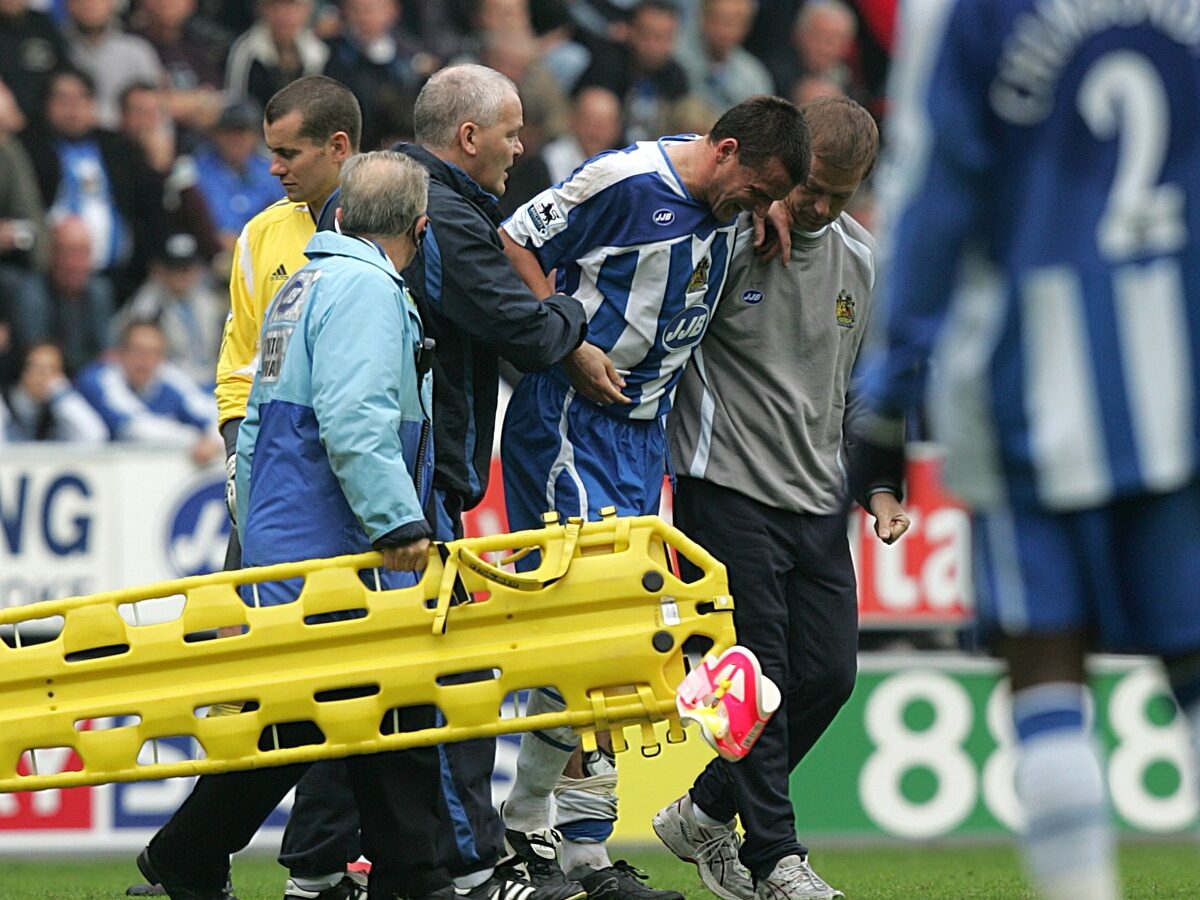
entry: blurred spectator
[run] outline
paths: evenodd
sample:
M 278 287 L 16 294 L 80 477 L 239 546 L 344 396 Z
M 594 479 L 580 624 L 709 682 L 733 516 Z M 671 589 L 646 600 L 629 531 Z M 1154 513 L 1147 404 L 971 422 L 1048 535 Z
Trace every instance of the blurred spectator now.
M 229 34 L 237 35 L 249 29 L 255 22 L 256 3 L 245 0 L 199 0 L 200 15 L 207 21 Z
M 463 41 L 471 26 L 471 20 L 477 5 L 477 0 L 407 0 L 403 5 L 402 19 L 406 31 L 416 36 L 422 47 L 435 58 L 435 67 L 457 56 L 461 51 Z
M 380 89 L 377 99 L 376 124 L 379 134 L 379 143 L 374 147 L 362 145 L 364 151 L 391 147 L 398 142 L 411 143 L 415 141 L 415 132 L 413 112 L 416 98 L 418 92 L 395 85 L 384 85 Z
M 85 443 L 102 443 L 108 439 L 108 430 L 100 416 L 72 386 L 65 373 L 62 350 L 55 342 L 39 340 L 26 350 L 18 382 L 0 395 L 0 443 L 35 441 L 67 441 Z
M 74 373 L 109 347 L 108 324 L 114 312 L 113 287 L 107 278 L 97 272 L 92 262 L 91 235 L 85 222 L 79 216 L 66 216 L 53 224 L 50 236 L 50 268 L 44 279 L 45 304 L 40 307 L 31 307 L 27 304 L 17 328 L 28 328 L 20 338 L 22 344 L 28 345 L 37 340 L 53 339 L 61 344 L 67 370 Z
M 140 0 L 131 21 L 133 32 L 148 41 L 154 48 L 165 71 L 167 96 L 172 118 L 193 133 L 211 128 L 221 110 L 225 58 L 230 42 L 226 34 L 196 15 L 196 0 Z M 195 143 L 190 134 L 182 144 L 189 150 Z
M 778 87 L 781 83 L 777 77 L 775 62 L 791 57 L 795 52 L 791 44 L 791 32 L 790 23 L 794 23 L 799 10 L 806 0 L 758 0 L 757 10 L 751 30 L 742 45 L 766 65 Z
M 168 109 L 165 91 L 151 85 L 135 83 L 123 92 L 120 100 L 122 133 L 142 147 L 150 166 L 162 181 L 165 226 L 168 233 L 184 231 L 193 236 L 205 260 L 211 260 L 221 248 L 207 203 L 198 185 L 198 174 L 194 159 L 189 155 L 176 155 L 177 132 Z
M 542 152 L 548 171 L 551 185 L 565 181 L 583 162 L 600 153 L 618 146 L 622 137 L 622 126 L 620 101 L 609 89 L 591 86 L 580 91 L 574 101 L 568 132 L 546 145 Z
M 313 32 L 308 24 L 313 12 L 313 0 L 261 0 L 256 23 L 234 42 L 228 57 L 225 84 L 227 95 L 233 99 L 253 98 L 262 108 L 277 91 L 298 77 L 322 73 L 329 57 L 329 48 Z
M 0 0 L 0 79 L 10 86 L 26 119 L 33 123 L 40 122 L 43 111 L 43 98 L 50 73 L 68 62 L 68 50 L 64 39 L 51 18 L 43 13 L 29 9 L 27 0 Z
M 44 287 L 38 271 L 45 269 L 47 254 L 47 238 L 43 207 L 32 164 L 23 146 L 13 135 L 24 127 L 24 120 L 13 96 L 4 83 L 0 80 L 0 294 L 5 298 L 6 320 L 11 325 L 17 309 L 26 304 L 42 309 L 46 303 Z
M 284 193 L 278 181 L 270 172 L 270 159 L 263 150 L 263 118 L 261 109 L 252 101 L 246 100 L 228 105 L 221 114 L 212 133 L 211 140 L 197 151 L 195 158 L 198 176 L 198 186 L 206 201 L 214 222 L 222 249 L 231 251 L 246 222 L 265 207 L 282 198 Z
M 118 100 L 118 130 L 141 147 L 146 160 L 152 169 L 161 175 L 169 171 L 176 157 L 175 124 L 166 106 L 162 91 L 154 84 L 146 82 L 133 82 L 122 91 Z
M 164 73 L 154 48 L 144 39 L 124 32 L 117 14 L 117 0 L 67 0 L 68 20 L 63 29 L 71 58 L 75 65 L 92 77 L 95 88 L 98 121 L 103 127 L 116 128 L 119 117 L 118 101 L 123 90 L 132 83 L 143 82 L 159 85 L 163 83 Z
M 525 127 L 522 132 L 522 143 L 538 147 L 546 140 L 557 136 L 565 130 L 568 106 L 566 96 L 553 75 L 539 60 L 540 48 L 533 31 L 529 11 L 528 0 L 480 0 L 475 21 L 476 29 L 464 42 L 462 54 L 454 63 L 478 63 L 499 71 L 516 83 L 524 109 Z
M 153 322 L 161 328 L 165 337 L 167 359 L 184 372 L 198 385 L 208 386 L 213 383 L 223 326 L 229 309 L 228 294 L 222 295 L 215 290 L 195 240 L 189 233 L 179 233 L 170 236 L 165 242 L 163 256 L 152 263 L 149 278 L 112 321 L 110 333 L 120 334 L 132 322 Z
M 670 109 L 664 133 L 681 135 L 692 134 L 704 135 L 708 133 L 718 120 L 723 111 L 716 108 L 699 96 L 689 95 L 676 102 Z
M 195 463 L 200 465 L 210 462 L 223 452 L 223 444 L 216 431 L 216 406 L 212 396 L 204 392 L 181 371 L 166 361 L 166 340 L 159 326 L 148 322 L 133 322 L 123 330 L 113 361 L 96 361 L 86 368 L 78 378 L 78 389 L 101 416 L 114 440 L 128 441 L 188 448 Z
M 639 4 L 638 0 L 571 0 L 568 8 L 574 22 L 589 43 L 614 41 L 620 43 L 625 41 L 627 24 L 635 9 Z
M 591 61 L 591 51 L 582 43 L 574 39 L 575 25 L 570 15 L 567 0 L 529 0 L 530 22 L 538 44 L 540 61 L 566 94 L 572 94 Z
M 379 145 L 381 134 L 378 117 L 380 87 L 392 84 L 415 91 L 432 71 L 433 57 L 423 52 L 418 42 L 399 28 L 400 6 L 398 0 L 342 0 L 343 27 L 340 34 L 330 41 L 330 54 L 324 73 L 349 87 L 359 101 L 363 118 L 362 147 L 374 148 Z
M 522 142 L 528 137 L 539 149 L 545 141 L 565 133 L 569 111 L 569 100 L 553 76 L 540 61 L 537 41 L 530 32 L 487 32 L 480 62 L 512 79 L 517 86 L 524 110 L 526 128 L 522 133 Z M 539 129 L 537 134 L 531 133 L 534 128 Z
M 819 97 L 844 97 L 845 93 L 837 83 L 818 75 L 812 75 L 803 77 L 794 83 L 788 98 L 797 106 L 802 106 Z
M 528 0 L 478 0 L 473 23 L 473 34 L 468 36 L 468 40 L 480 41 L 483 35 L 490 33 L 497 34 L 523 32 L 532 35 L 532 24 L 529 9 Z
M 28 129 L 22 135 L 36 173 L 42 199 L 52 216 L 81 215 L 90 232 L 94 269 L 110 274 L 120 297 L 144 280 L 149 259 L 166 231 L 161 181 L 147 163 L 141 148 L 125 136 L 98 127 L 93 84 L 87 75 L 71 68 L 56 72 L 49 81 L 45 109 L 45 128 Z
M 688 93 L 688 77 L 674 57 L 680 19 L 677 8 L 667 0 L 643 0 L 634 10 L 629 22 L 627 41 L 621 45 L 599 45 L 593 49 L 593 61 L 579 82 L 579 89 L 590 86 L 605 87 L 621 98 L 624 110 L 626 138 L 631 141 L 656 139 L 665 133 L 671 107 Z
M 752 96 L 773 93 L 774 84 L 767 67 L 741 45 L 749 33 L 756 9 L 756 0 L 702 0 L 697 34 L 685 52 L 680 52 L 680 61 L 688 75 L 691 91 L 716 108 L 722 111 Z
M 16 336 L 12 322 L 11 297 L 0 291 L 0 390 L 14 382 L 19 374 L 20 362 L 19 353 L 16 346 Z
M 842 93 L 861 100 L 863 93 L 856 81 L 848 62 L 854 51 L 854 43 L 857 30 L 857 20 L 853 9 L 841 0 L 808 0 L 797 15 L 792 30 L 792 52 L 774 62 L 772 68 L 775 73 L 778 91 L 784 96 L 793 96 L 798 81 L 814 77 L 836 84 Z

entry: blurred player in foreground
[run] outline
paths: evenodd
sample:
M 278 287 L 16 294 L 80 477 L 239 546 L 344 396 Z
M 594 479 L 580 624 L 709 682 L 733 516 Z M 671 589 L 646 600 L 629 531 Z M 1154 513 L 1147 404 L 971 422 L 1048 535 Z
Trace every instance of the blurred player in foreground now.
M 1120 894 L 1102 763 L 1088 729 L 1085 654 L 1094 649 L 1153 653 L 1163 659 L 1174 695 L 1196 729 L 1200 716 L 1200 258 L 1200 3 L 1094 3 L 1083 0 L 928 0 L 908 5 L 901 26 L 888 168 L 880 186 L 890 263 L 880 309 L 888 319 L 886 349 L 865 380 L 874 441 L 880 449 L 898 441 L 900 420 L 919 400 L 932 369 L 931 413 L 947 452 L 948 485 L 973 506 L 979 613 L 1009 665 L 1018 748 L 1016 790 L 1028 820 L 1022 848 L 1029 873 L 1043 897 L 1112 900 Z M 883 457 L 867 452 L 852 465 L 858 478 L 880 469 Z

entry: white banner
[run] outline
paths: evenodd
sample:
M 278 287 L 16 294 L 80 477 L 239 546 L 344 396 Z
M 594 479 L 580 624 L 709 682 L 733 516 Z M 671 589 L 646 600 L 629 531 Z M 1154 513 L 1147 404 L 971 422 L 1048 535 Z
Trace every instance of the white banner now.
M 96 592 L 221 569 L 230 527 L 224 505 L 224 471 L 220 465 L 199 469 L 177 450 L 142 449 L 116 445 L 85 451 L 61 445 L 5 445 L 0 473 L 0 607 Z

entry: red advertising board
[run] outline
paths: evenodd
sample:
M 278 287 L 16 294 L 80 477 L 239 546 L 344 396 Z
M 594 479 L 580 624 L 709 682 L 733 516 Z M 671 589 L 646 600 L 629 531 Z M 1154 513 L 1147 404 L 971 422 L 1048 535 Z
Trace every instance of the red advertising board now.
M 932 445 L 910 445 L 904 506 L 912 522 L 909 531 L 895 545 L 885 545 L 875 537 L 871 517 L 857 507 L 849 525 L 858 579 L 860 615 L 863 627 L 915 627 L 956 625 L 972 618 L 970 515 L 957 500 L 945 490 L 941 478 L 941 457 Z
M 942 485 L 940 454 L 931 444 L 910 445 L 905 508 L 913 523 L 908 533 L 897 543 L 887 547 L 874 536 L 871 517 L 856 506 L 849 527 L 858 580 L 860 614 L 863 628 L 910 628 L 955 626 L 971 619 L 970 515 Z M 493 458 L 488 493 L 481 504 L 463 516 L 467 535 L 492 534 L 507 530 L 499 458 Z M 670 517 L 670 491 L 664 487 L 663 516 Z

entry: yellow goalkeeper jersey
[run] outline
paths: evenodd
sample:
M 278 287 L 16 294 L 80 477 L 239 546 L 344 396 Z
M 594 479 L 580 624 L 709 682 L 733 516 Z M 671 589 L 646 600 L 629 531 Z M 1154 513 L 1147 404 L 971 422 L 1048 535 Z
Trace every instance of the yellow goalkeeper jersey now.
M 264 209 L 246 224 L 234 250 L 230 280 L 230 312 L 225 324 L 217 368 L 215 390 L 220 424 L 244 416 L 257 364 L 260 332 L 266 310 L 275 293 L 293 273 L 309 261 L 303 251 L 315 232 L 315 224 L 307 204 L 283 199 Z

